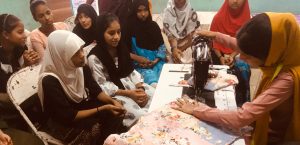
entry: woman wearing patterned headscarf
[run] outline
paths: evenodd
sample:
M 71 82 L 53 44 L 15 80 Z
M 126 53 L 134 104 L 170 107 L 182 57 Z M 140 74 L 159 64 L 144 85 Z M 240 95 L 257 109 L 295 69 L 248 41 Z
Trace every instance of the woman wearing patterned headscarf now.
M 163 22 L 163 27 L 164 31 L 167 35 L 171 46 L 172 55 L 172 59 L 174 63 L 191 63 L 192 61 L 192 50 L 191 46 L 192 42 L 192 37 L 193 33 L 200 25 L 196 11 L 192 8 L 189 0 L 169 0 L 167 7 L 164 11 Z

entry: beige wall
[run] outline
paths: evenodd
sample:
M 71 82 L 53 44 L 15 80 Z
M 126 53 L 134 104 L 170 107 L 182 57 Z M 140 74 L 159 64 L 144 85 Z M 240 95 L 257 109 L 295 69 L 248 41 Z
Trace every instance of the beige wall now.
M 72 10 L 70 0 L 47 0 L 49 6 L 53 11 L 53 13 L 55 17 L 55 21 L 63 21 L 67 18 L 73 15 L 72 12 Z
M 39 26 L 39 24 L 33 20 L 32 16 L 30 12 L 29 5 L 29 1 L 31 0 L 0 0 L 0 14 L 7 13 L 12 14 L 20 18 L 23 22 L 25 26 L 25 28 L 31 31 Z M 72 12 L 70 0 L 47 0 L 51 9 L 53 9 L 55 17 L 55 21 L 62 21 L 66 18 L 72 15 Z

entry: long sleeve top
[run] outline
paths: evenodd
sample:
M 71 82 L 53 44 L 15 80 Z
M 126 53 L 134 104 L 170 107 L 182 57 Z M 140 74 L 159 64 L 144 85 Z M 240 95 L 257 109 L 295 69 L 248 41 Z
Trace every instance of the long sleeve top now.
M 100 60 L 94 55 L 90 55 L 88 58 L 88 65 L 90 68 L 92 72 L 92 75 L 95 80 L 105 93 L 111 96 L 115 96 L 115 94 L 119 89 L 120 88 L 111 81 L 107 70 Z M 143 82 L 140 74 L 135 70 L 133 72 L 126 77 L 125 78 L 121 78 L 121 81 L 125 88 L 129 90 L 137 88 L 135 86 L 135 85 L 141 82 Z M 117 58 L 115 58 L 115 62 L 118 63 Z
M 77 104 L 69 100 L 67 95 L 64 91 L 58 79 L 52 76 L 48 76 L 44 77 L 42 82 L 45 100 L 44 99 L 45 105 L 45 111 L 49 113 L 50 117 L 57 121 L 67 125 L 73 122 L 77 114 L 80 109 L 80 104 L 81 103 Z M 96 98 L 102 91 L 101 89 L 94 80 L 88 67 L 86 65 L 83 70 L 84 72 L 85 87 L 88 93 L 88 97 L 91 99 L 96 99 Z
M 232 128 L 237 129 L 250 124 L 265 114 L 269 112 L 280 105 L 287 100 L 292 96 L 294 86 L 294 82 L 292 74 L 288 72 L 281 72 L 272 82 L 268 89 L 267 89 L 257 96 L 258 97 L 251 102 L 246 103 L 241 107 L 234 111 L 230 110 L 220 110 L 216 108 L 211 108 L 203 104 L 193 110 L 193 115 L 202 120 L 216 123 L 225 126 Z M 237 43 L 235 38 L 219 33 L 217 33 L 215 40 L 232 48 L 238 48 Z
M 36 51 L 36 53 L 37 51 L 39 55 L 42 59 L 43 58 L 45 49 L 46 49 L 48 43 L 47 40 L 47 36 L 38 29 L 40 28 L 38 28 L 34 30 L 30 33 L 30 40 L 32 45 L 32 49 Z M 58 22 L 53 24 L 56 30 L 69 30 L 69 28 L 67 24 L 62 22 Z

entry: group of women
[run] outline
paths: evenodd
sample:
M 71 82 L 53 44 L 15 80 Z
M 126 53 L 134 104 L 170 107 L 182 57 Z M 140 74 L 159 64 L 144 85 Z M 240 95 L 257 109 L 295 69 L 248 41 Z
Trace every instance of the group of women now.
M 136 122 L 138 118 L 146 114 L 157 83 L 163 64 L 167 62 L 166 58 L 167 54 L 160 28 L 152 19 L 151 12 L 148 0 L 132 0 L 126 16 L 118 18 L 119 14 L 105 13 L 98 16 L 94 9 L 88 4 L 82 4 L 78 9 L 75 21 L 76 25 L 72 32 L 67 31 L 68 27 L 64 22 L 54 23 L 52 13 L 45 0 L 31 0 L 30 9 L 34 19 L 40 23 L 40 27 L 31 32 L 30 37 L 32 48 L 26 48 L 25 42 L 24 25 L 17 17 L 7 14 L 0 15 L 0 60 L 1 64 L 0 75 L 1 103 L 6 90 L 6 83 L 11 74 L 22 67 L 40 63 L 42 66 L 39 78 L 38 94 L 42 108 L 48 118 L 47 122 L 48 130 L 50 134 L 68 144 L 101 144 L 109 134 L 124 132 Z M 300 30 L 295 18 L 290 14 L 266 13 L 260 14 L 250 19 L 248 0 L 226 0 L 221 8 L 214 18 L 211 27 L 211 31 L 202 31 L 198 29 L 200 25 L 197 14 L 191 6 L 189 0 L 169 0 L 168 5 L 164 12 L 163 25 L 163 30 L 167 36 L 171 46 L 172 63 L 191 63 L 191 42 L 194 34 L 210 37 L 214 40 L 213 58 L 216 64 L 228 65 L 236 71 L 246 91 L 242 93 L 245 99 L 249 88 L 249 64 L 254 67 L 260 67 L 264 75 L 260 88 L 252 102 L 241 104 L 241 108 L 234 111 L 222 111 L 212 108 L 200 103 L 191 103 L 185 100 L 178 100 L 176 109 L 195 116 L 199 119 L 238 129 L 250 124 L 256 121 L 252 144 L 277 144 L 289 141 L 300 141 L 299 108 L 299 80 L 300 72 L 297 57 L 300 50 Z M 95 46 L 86 54 L 85 47 L 91 44 Z
M 136 14 L 142 10 L 142 17 L 135 15 L 130 16 L 134 22 L 147 27 L 153 27 L 158 32 L 148 44 L 151 46 L 145 54 L 151 53 L 151 66 L 143 66 L 137 63 L 135 65 L 131 58 L 131 54 L 134 55 L 121 36 L 121 24 L 119 18 L 114 14 L 108 13 L 98 16 L 95 11 L 90 5 L 84 4 L 78 8 L 78 13 L 75 20 L 77 24 L 73 31 L 74 33 L 68 31 L 68 26 L 63 22 L 53 23 L 53 15 L 46 2 L 42 0 L 33 0 L 30 4 L 30 8 L 33 18 L 42 25 L 30 33 L 30 40 L 32 48 L 27 49 L 25 43 L 24 25 L 16 16 L 3 14 L 1 20 L 5 29 L 1 30 L 1 42 L 2 50 L 14 56 L 6 55 L 11 57 L 6 63 L 13 67 L 8 66 L 4 73 L 5 84 L 11 74 L 24 66 L 41 63 L 42 67 L 39 79 L 38 95 L 40 100 L 42 109 L 47 115 L 47 130 L 50 134 L 66 143 L 73 144 L 101 144 L 109 134 L 123 132 L 135 123 L 139 117 L 146 114 L 154 92 L 153 86 L 158 82 L 159 75 L 165 56 L 164 47 L 160 30 L 157 24 L 152 20 L 148 1 L 137 1 L 133 2 Z M 97 44 L 88 55 L 84 53 L 84 47 L 90 44 Z M 132 28 L 129 38 L 142 35 L 141 32 Z M 135 44 L 141 51 L 144 47 L 138 38 Z M 155 36 L 161 36 L 159 42 L 152 46 L 151 42 L 155 40 Z M 144 71 L 151 75 L 150 77 L 143 76 L 139 73 Z M 138 72 L 134 67 L 140 67 L 144 69 Z M 4 94 L 6 91 L 6 85 L 2 85 Z M 151 69 L 158 64 L 160 64 L 158 68 Z M 150 84 L 143 83 L 143 79 L 148 82 Z M 143 43 L 146 38 L 142 38 Z M 1 67 L 5 68 L 1 62 Z M 6 36 L 6 33 L 12 37 Z M 160 55 L 156 55 L 159 51 Z
M 171 53 L 172 58 L 170 61 L 174 63 L 190 63 L 193 61 L 192 56 L 192 50 L 191 46 L 193 37 L 196 31 L 200 27 L 200 23 L 198 19 L 196 11 L 191 7 L 189 0 L 169 0 L 167 7 L 164 11 L 163 24 L 163 30 L 167 36 L 171 47 Z M 245 102 L 250 100 L 250 87 L 249 83 L 251 74 L 249 65 L 237 57 L 238 52 L 231 48 L 214 41 L 213 46 L 212 56 L 213 64 L 222 65 L 226 65 L 230 66 L 232 73 L 236 75 L 239 79 L 239 83 L 236 88 L 237 88 L 237 92 L 236 96 L 238 106 L 240 106 Z M 250 19 L 250 11 L 249 7 L 248 0 L 225 0 L 221 8 L 218 12 L 214 17 L 212 21 L 210 30 L 220 32 L 234 37 L 239 28 L 247 21 Z

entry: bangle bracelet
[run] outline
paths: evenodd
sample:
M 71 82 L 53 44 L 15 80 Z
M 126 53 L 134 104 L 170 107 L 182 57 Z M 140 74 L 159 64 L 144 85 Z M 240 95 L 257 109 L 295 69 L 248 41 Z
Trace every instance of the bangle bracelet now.
M 95 109 L 97 109 L 97 113 L 99 113 L 98 107 Z

